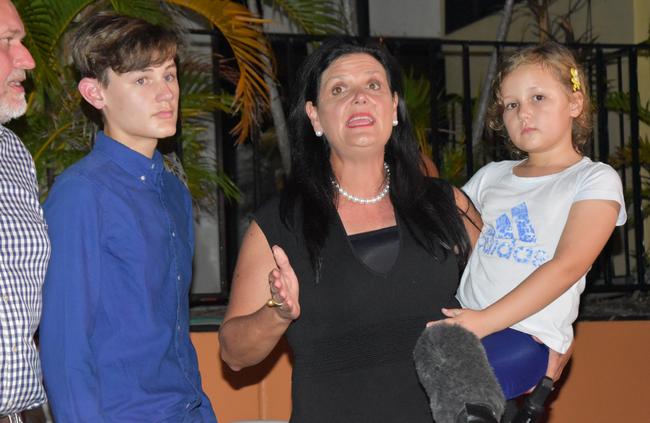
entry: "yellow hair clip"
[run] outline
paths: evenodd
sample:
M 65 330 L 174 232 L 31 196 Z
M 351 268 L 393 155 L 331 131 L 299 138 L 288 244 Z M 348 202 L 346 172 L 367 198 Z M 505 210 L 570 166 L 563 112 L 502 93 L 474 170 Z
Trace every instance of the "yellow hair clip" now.
M 579 91 L 581 88 L 581 83 L 579 77 L 578 71 L 577 69 L 572 67 L 570 70 L 572 87 L 573 91 L 574 92 Z

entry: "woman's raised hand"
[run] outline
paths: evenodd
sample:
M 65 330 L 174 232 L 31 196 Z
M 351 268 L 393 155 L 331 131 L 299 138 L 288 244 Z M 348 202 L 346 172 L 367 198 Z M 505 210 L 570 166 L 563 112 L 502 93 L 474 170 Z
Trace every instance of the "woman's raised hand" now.
M 294 320 L 298 318 L 300 314 L 299 295 L 299 285 L 297 277 L 292 267 L 286 254 L 278 245 L 272 247 L 272 251 L 277 267 L 269 273 L 269 284 L 271 295 L 271 299 L 277 304 L 282 304 L 275 308 L 279 315 L 283 318 L 289 320 Z

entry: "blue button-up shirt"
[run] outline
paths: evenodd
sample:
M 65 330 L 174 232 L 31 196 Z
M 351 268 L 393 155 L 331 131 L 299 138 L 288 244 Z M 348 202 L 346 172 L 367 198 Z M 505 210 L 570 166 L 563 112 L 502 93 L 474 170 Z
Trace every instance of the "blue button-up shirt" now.
M 189 337 L 189 306 L 188 301 L 194 240 L 191 198 L 187 190 L 177 178 L 165 169 L 161 155 L 157 151 L 151 160 L 99 132 L 92 152 L 58 177 L 44 206 L 53 251 L 45 282 L 43 297 L 43 316 L 40 328 L 41 356 L 46 389 L 56 421 L 64 422 L 216 422 L 209 400 L 202 391 L 196 355 Z

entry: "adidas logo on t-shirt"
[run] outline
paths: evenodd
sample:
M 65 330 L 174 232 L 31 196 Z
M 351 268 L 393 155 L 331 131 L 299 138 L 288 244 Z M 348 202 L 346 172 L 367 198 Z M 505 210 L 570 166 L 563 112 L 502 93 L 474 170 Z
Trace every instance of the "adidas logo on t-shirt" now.
M 535 248 L 537 237 L 533 226 L 529 218 L 528 210 L 525 201 L 510 210 L 510 217 L 506 212 L 497 218 L 495 228 L 489 228 L 481 234 L 477 247 L 478 252 L 486 255 L 490 255 L 524 264 L 530 264 L 535 267 L 538 267 L 545 262 L 549 260 L 549 256 L 545 250 Z

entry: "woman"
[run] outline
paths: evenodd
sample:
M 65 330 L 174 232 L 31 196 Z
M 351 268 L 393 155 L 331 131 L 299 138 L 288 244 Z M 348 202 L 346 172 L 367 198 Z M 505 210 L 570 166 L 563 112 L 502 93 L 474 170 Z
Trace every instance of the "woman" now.
M 441 307 L 457 307 L 454 297 L 460 269 L 479 231 L 471 222 L 479 219 L 464 196 L 445 182 L 422 175 L 420 157 L 402 98 L 401 74 L 393 58 L 380 48 L 339 41 L 328 41 L 307 58 L 301 69 L 290 118 L 292 129 L 292 167 L 285 192 L 259 209 L 244 238 L 233 281 L 230 302 L 220 333 L 222 359 L 235 371 L 264 360 L 285 332 L 294 354 L 291 422 L 432 422 L 427 398 L 418 381 L 412 360 L 412 350 L 427 321 L 442 319 Z

